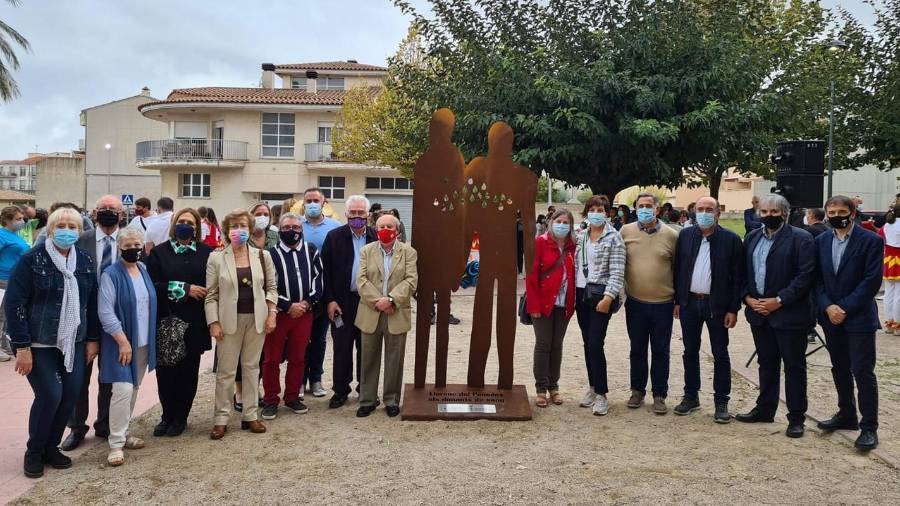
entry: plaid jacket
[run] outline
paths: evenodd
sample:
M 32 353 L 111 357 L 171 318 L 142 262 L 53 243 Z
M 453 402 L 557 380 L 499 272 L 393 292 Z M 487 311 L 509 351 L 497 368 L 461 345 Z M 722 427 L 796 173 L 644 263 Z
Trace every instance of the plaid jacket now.
M 607 224 L 592 257 L 588 257 L 587 241 L 589 240 L 589 230 L 585 230 L 578 241 L 576 249 L 576 269 L 584 269 L 587 264 L 589 276 L 586 276 L 588 283 L 597 283 L 606 285 L 605 295 L 613 297 L 619 296 L 623 292 L 626 256 L 624 241 L 618 231 L 609 224 Z

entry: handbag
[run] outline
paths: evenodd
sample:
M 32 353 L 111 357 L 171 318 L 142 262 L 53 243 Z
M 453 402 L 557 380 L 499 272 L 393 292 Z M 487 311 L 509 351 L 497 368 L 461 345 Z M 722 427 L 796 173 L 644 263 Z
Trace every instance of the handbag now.
M 521 295 L 519 301 L 518 312 L 520 323 L 527 325 L 532 325 L 533 321 L 527 310 L 527 290 L 525 294 Z M 562 253 L 553 265 L 547 270 L 541 273 L 539 277 L 539 282 L 545 279 L 561 266 L 564 259 L 564 253 Z
M 156 340 L 156 355 L 158 364 L 164 366 L 174 366 L 181 362 L 186 356 L 186 346 L 184 337 L 189 326 L 188 323 L 176 316 L 171 314 L 171 308 L 169 308 L 170 314 L 159 321 L 157 325 Z M 168 308 L 168 300 L 166 304 Z

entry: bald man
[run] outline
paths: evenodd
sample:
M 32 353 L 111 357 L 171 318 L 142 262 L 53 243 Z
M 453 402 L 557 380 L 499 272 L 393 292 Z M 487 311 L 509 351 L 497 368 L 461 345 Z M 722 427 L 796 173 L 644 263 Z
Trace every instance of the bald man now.
M 120 222 L 123 216 L 123 204 L 118 197 L 111 195 L 104 195 L 97 200 L 93 213 L 97 221 L 97 228 L 83 232 L 75 245 L 86 252 L 93 260 L 98 280 L 103 271 L 117 260 L 118 249 L 116 245 Z M 73 413 L 68 423 L 70 433 L 60 446 L 63 451 L 71 451 L 81 444 L 89 428 L 86 424 L 89 407 L 89 387 L 92 370 L 92 362 L 86 367 L 83 385 Z M 109 434 L 109 405 L 111 394 L 111 383 L 100 383 L 97 401 L 97 417 L 93 425 L 95 436 L 106 438 Z
M 687 415 L 699 409 L 700 371 L 699 352 L 703 325 L 707 327 L 714 360 L 714 422 L 729 423 L 731 418 L 728 408 L 731 385 L 731 372 L 728 348 L 728 329 L 735 327 L 743 289 L 743 245 L 739 236 L 718 224 L 720 211 L 717 200 L 709 196 L 698 199 L 695 206 L 696 225 L 680 231 L 676 245 L 675 266 L 675 316 L 680 319 L 684 348 L 683 356 L 685 388 L 683 400 L 673 410 L 676 415 Z

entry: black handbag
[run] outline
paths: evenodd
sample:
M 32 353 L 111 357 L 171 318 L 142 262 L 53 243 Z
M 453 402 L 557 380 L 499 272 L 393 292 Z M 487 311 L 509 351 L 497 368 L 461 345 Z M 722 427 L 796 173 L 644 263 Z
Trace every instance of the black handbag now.
M 520 322 L 525 325 L 533 325 L 533 320 L 527 310 L 527 293 L 520 296 L 518 308 L 518 314 Z M 541 273 L 539 280 L 541 281 L 547 278 L 552 273 L 561 266 L 564 259 L 564 253 L 559 255 L 559 257 L 555 263 L 547 270 Z
M 167 299 L 164 302 L 169 310 L 169 315 L 159 320 L 157 324 L 156 339 L 156 357 L 158 365 L 170 367 L 179 364 L 186 356 L 185 334 L 190 324 L 176 316 L 171 314 L 171 308 Z

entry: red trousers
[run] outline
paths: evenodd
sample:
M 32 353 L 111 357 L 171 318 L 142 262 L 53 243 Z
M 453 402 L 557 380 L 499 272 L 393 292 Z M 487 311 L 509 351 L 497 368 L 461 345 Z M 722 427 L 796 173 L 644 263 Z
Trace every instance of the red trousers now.
M 307 313 L 299 318 L 292 318 L 286 313 L 279 313 L 276 318 L 276 327 L 265 339 L 262 368 L 262 375 L 264 391 L 263 401 L 267 405 L 278 405 L 281 388 L 280 381 L 280 363 L 284 355 L 286 344 L 288 363 L 285 379 L 285 389 L 284 400 L 286 404 L 298 399 L 304 375 L 306 348 L 310 338 L 313 319 L 312 313 Z

